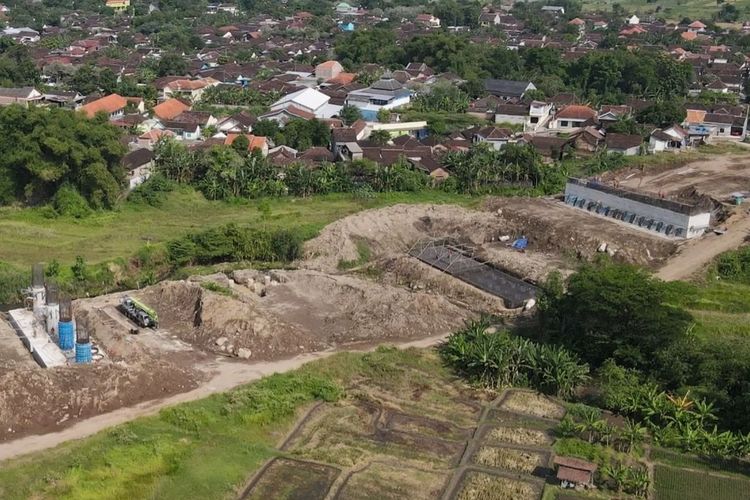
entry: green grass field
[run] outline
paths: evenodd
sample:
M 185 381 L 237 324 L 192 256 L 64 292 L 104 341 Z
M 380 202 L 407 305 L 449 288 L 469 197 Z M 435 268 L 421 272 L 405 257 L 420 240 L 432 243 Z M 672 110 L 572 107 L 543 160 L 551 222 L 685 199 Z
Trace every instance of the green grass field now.
M 364 209 L 384 206 L 402 202 L 411 203 L 425 202 L 471 204 L 479 201 L 466 196 L 453 195 L 437 191 L 410 193 L 379 194 L 370 199 L 358 199 L 350 195 L 333 195 L 301 199 L 282 198 L 236 203 L 209 201 L 192 189 L 185 188 L 169 194 L 164 204 L 158 208 L 139 204 L 125 203 L 113 211 L 96 213 L 84 219 L 76 219 L 68 217 L 46 218 L 43 210 L 8 208 L 0 209 L 0 260 L 15 266 L 29 266 L 35 262 L 48 262 L 55 259 L 62 263 L 72 263 L 77 255 L 83 256 L 87 262 L 95 263 L 117 258 L 128 258 L 146 244 L 158 244 L 183 235 L 188 232 L 232 222 L 261 226 L 293 228 L 301 231 L 303 235 L 312 236 L 330 222 Z M 263 205 L 269 210 L 260 210 Z
M 746 500 L 750 491 L 750 480 L 733 477 L 717 475 L 705 472 L 675 468 L 663 465 L 656 465 L 654 469 L 655 491 L 656 500 Z
M 670 284 L 669 303 L 687 310 L 693 317 L 695 321 L 695 334 L 703 336 L 719 335 L 728 336 L 750 336 L 750 286 L 741 284 L 717 280 L 709 275 L 705 283 L 700 283 L 696 285 L 680 282 L 674 282 Z

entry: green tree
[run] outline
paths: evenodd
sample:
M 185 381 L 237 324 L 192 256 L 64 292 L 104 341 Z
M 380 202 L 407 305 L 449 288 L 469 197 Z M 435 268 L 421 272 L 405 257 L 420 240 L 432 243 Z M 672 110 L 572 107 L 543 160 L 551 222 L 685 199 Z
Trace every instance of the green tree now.
M 362 119 L 362 114 L 359 108 L 352 105 L 346 104 L 342 108 L 339 114 L 345 125 L 349 126 L 358 120 Z
M 594 366 L 599 366 L 610 357 L 625 367 L 646 368 L 652 365 L 655 353 L 683 337 L 692 320 L 690 316 L 665 304 L 665 285 L 645 271 L 632 266 L 612 263 L 605 260 L 595 264 L 587 265 L 569 279 L 568 288 L 564 296 L 550 304 L 550 311 L 557 320 L 550 324 L 552 338 L 564 344 Z

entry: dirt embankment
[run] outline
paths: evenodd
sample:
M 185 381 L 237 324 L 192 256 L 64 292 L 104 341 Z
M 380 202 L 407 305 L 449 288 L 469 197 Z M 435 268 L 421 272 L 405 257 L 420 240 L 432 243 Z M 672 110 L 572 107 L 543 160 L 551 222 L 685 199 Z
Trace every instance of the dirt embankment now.
M 31 434 L 37 434 L 57 430 L 89 417 L 143 401 L 157 399 L 187 391 L 197 387 L 199 379 L 192 370 L 165 361 L 151 360 L 147 367 L 142 365 L 128 367 L 112 364 L 77 366 L 50 369 L 32 368 L 21 370 L 0 370 L 0 441 L 5 441 Z
M 594 256 L 602 243 L 607 243 L 617 259 L 656 268 L 677 250 L 674 242 L 632 228 L 567 206 L 555 200 L 532 198 L 492 198 L 485 203 L 481 210 L 471 210 L 449 205 L 400 205 L 361 212 L 327 226 L 318 237 L 307 243 L 305 260 L 300 264 L 305 267 L 330 272 L 335 271 L 340 262 L 358 260 L 357 241 L 365 241 L 376 258 L 392 258 L 403 254 L 416 242 L 424 238 L 453 238 L 483 250 L 485 258 L 514 274 L 538 279 L 551 269 L 545 263 L 551 260 L 558 268 L 564 259 L 589 259 Z M 515 258 L 508 254 L 506 244 L 519 236 L 526 236 L 529 240 L 527 254 L 537 257 L 520 256 Z
M 471 313 L 440 297 L 422 292 L 414 292 L 345 275 L 328 275 L 319 271 L 301 270 L 297 271 L 273 271 L 272 275 L 253 271 L 236 272 L 235 276 L 242 283 L 230 282 L 231 296 L 204 289 L 200 284 L 189 282 L 165 282 L 138 293 L 157 308 L 160 318 L 160 326 L 195 348 L 255 360 L 272 360 L 325 349 L 349 343 L 418 338 L 448 332 L 461 324 Z M 247 273 L 255 275 L 253 279 L 246 279 Z

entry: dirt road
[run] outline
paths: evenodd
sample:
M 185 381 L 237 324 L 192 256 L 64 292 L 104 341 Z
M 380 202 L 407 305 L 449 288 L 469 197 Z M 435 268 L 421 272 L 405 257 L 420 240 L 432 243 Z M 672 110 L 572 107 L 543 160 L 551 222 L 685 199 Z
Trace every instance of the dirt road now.
M 39 435 L 34 435 L 0 444 L 0 461 L 6 460 L 57 446 L 67 441 L 85 438 L 106 429 L 140 417 L 156 414 L 160 410 L 166 407 L 207 397 L 212 394 L 225 391 L 275 373 L 282 373 L 294 370 L 311 361 L 327 357 L 339 351 L 330 350 L 302 355 L 289 359 L 271 362 L 253 363 L 230 362 L 220 358 L 202 368 L 215 373 L 211 379 L 194 390 L 163 399 L 149 401 L 96 416 L 79 422 L 61 431 Z M 392 343 L 401 348 L 415 347 L 422 348 L 434 346 L 447 336 L 440 335 L 403 343 Z M 355 348 L 345 350 L 362 352 L 373 350 L 373 346 L 364 346 L 360 349 Z
M 735 216 L 734 220 L 730 219 L 726 224 L 728 231 L 724 235 L 709 234 L 702 237 L 693 242 L 686 243 L 676 256 L 669 260 L 667 264 L 656 273 L 658 277 L 667 281 L 686 279 L 705 268 L 710 262 L 720 254 L 738 248 L 750 234 L 750 214 L 744 212 Z

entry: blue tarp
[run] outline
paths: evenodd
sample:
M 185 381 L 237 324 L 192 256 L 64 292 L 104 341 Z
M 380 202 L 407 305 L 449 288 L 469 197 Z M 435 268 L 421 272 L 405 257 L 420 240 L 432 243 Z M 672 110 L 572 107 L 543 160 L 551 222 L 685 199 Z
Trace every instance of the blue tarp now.
M 513 242 L 511 246 L 516 249 L 519 250 L 523 250 L 527 248 L 528 244 L 528 240 L 526 237 L 522 237 L 518 239 L 517 239 Z

